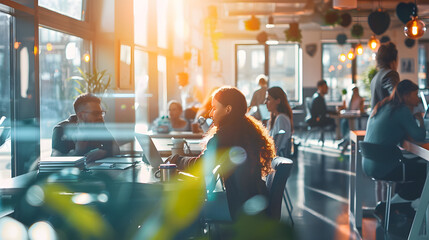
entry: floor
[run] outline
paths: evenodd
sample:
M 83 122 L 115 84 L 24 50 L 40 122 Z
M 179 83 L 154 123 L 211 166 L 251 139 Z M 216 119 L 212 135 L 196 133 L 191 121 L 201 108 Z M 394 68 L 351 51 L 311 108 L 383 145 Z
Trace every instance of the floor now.
M 295 165 L 291 175 L 287 183 L 287 187 L 294 206 L 293 210 L 294 228 L 298 239 L 302 240 L 325 239 L 333 239 L 337 240 L 348 239 L 384 239 L 383 229 L 375 218 L 371 214 L 364 218 L 361 231 L 356 233 L 351 228 L 349 222 L 348 205 L 348 186 L 351 173 L 348 171 L 349 167 L 349 150 L 347 150 L 343 156 L 337 147 L 338 141 L 327 140 L 322 148 L 321 144 L 315 140 L 310 139 L 305 143 L 301 143 L 297 157 L 294 161 Z M 391 228 L 393 233 L 389 234 L 389 239 L 406 239 L 410 221 L 407 226 L 398 226 L 394 216 L 391 225 L 396 223 L 396 226 Z M 365 193 L 366 199 L 363 206 L 371 207 L 375 207 L 375 193 L 372 186 L 373 182 L 368 178 L 368 187 Z M 287 211 L 282 211 L 282 220 L 289 221 Z

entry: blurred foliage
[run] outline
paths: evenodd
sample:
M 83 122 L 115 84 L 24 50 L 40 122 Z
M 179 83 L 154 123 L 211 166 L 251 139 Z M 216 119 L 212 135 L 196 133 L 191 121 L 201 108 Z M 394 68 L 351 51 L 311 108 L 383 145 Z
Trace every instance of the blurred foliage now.
M 300 31 L 299 26 L 299 25 L 297 22 L 293 22 L 289 24 L 290 28 L 284 31 L 286 39 L 286 41 L 297 42 L 301 43 L 302 39 L 301 29 Z
M 362 73 L 361 77 L 365 91 L 370 92 L 370 88 L 371 82 L 373 78 L 377 73 L 378 71 L 376 67 L 377 66 L 370 66 Z

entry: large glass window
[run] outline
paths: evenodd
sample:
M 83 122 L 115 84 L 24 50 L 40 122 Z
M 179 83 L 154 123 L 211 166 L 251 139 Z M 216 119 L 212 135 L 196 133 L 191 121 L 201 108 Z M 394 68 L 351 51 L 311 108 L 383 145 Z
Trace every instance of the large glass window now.
M 149 95 L 148 90 L 149 79 L 148 70 L 148 53 L 138 49 L 135 49 L 134 54 L 135 62 L 134 60 L 135 67 L 134 65 L 135 72 L 134 70 L 135 78 L 135 93 L 136 125 L 136 132 L 144 132 L 148 130 L 148 121 L 149 123 L 148 114 L 148 99 Z
M 40 55 L 39 59 L 40 67 L 40 109 L 41 153 L 42 156 L 49 156 L 51 152 L 51 143 L 52 129 L 58 122 L 67 118 L 74 113 L 73 106 L 73 100 L 80 93 L 74 88 L 79 87 L 77 83 L 70 79 L 73 76 L 79 76 L 78 66 L 84 71 L 88 71 L 90 63 L 86 63 L 83 59 L 84 54 L 89 53 L 90 46 L 88 42 L 80 38 L 56 31 L 44 28 L 39 28 L 40 43 L 39 48 Z
M 165 56 L 159 55 L 157 59 L 158 79 L 159 99 L 158 98 L 159 104 L 159 111 L 160 115 L 166 115 L 168 110 L 167 105 L 167 60 Z
M 145 46 L 147 46 L 147 32 L 148 24 L 147 26 L 148 20 L 148 0 L 134 0 L 134 38 L 135 44 Z
M 85 20 L 85 5 L 86 0 L 38 0 L 39 6 L 40 6 L 51 10 L 70 17 L 80 20 Z
M 278 86 L 282 88 L 287 94 L 289 101 L 298 101 L 301 87 L 299 79 L 300 79 L 299 75 L 300 71 L 299 66 L 299 46 L 296 44 L 289 44 L 287 45 L 279 45 L 269 46 L 269 83 L 270 87 L 274 86 Z
M 364 48 L 364 51 L 362 55 L 356 55 L 356 60 L 350 60 L 345 57 L 345 61 L 340 61 L 339 55 L 343 54 L 347 54 L 352 47 L 352 44 L 337 45 L 339 44 L 322 44 L 322 63 L 323 79 L 327 81 L 329 88 L 329 92 L 326 98 L 329 101 L 341 101 L 342 97 L 342 90 L 347 90 L 352 83 L 352 78 L 353 68 L 356 68 L 356 73 L 355 77 L 357 85 L 360 87 L 360 96 L 369 97 L 369 86 L 366 86 L 362 80 L 362 76 L 371 66 L 375 66 L 375 61 L 373 52 L 368 48 Z
M 168 0 L 157 0 L 157 29 L 158 43 L 158 47 L 163 48 L 167 48 L 167 35 L 168 5 Z
M 259 88 L 257 76 L 261 74 L 268 75 L 269 81 L 269 87 L 274 86 L 279 86 L 286 92 L 290 101 L 299 101 L 300 99 L 301 80 L 300 67 L 300 49 L 298 44 L 283 44 L 277 45 L 267 46 L 268 56 L 267 63 L 269 68 L 267 72 L 265 70 L 265 45 L 237 45 L 236 50 L 237 78 L 237 86 L 245 95 L 248 102 L 250 102 L 253 92 Z
M 418 50 L 418 84 L 421 89 L 429 87 L 428 78 L 428 66 L 429 42 L 425 41 L 419 41 Z
M 237 88 L 241 90 L 244 94 L 249 104 L 254 90 L 258 88 L 258 83 L 256 77 L 261 74 L 264 74 L 265 54 L 264 49 L 264 45 L 237 45 L 236 51 L 237 77 Z
M 11 71 L 10 65 L 11 51 L 11 38 L 10 34 L 11 16 L 0 12 L 0 82 L 0 179 L 11 178 L 11 150 L 10 131 L 11 103 L 10 87 Z

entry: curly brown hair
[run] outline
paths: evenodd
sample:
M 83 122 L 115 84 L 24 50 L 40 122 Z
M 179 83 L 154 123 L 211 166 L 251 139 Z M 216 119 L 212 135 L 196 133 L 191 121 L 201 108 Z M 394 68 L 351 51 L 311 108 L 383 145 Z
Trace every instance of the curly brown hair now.
M 253 159 L 253 156 L 258 156 L 259 163 L 258 165 L 261 170 L 261 175 L 265 176 L 272 171 L 271 162 L 276 155 L 275 146 L 273 140 L 269 135 L 267 129 L 263 126 L 261 122 L 250 116 L 245 115 L 247 108 L 247 103 L 244 96 L 237 88 L 231 87 L 221 87 L 212 97 L 225 106 L 231 105 L 233 109 L 230 114 L 224 117 L 218 127 L 213 127 L 208 133 L 209 138 L 210 136 L 217 135 L 220 142 L 220 146 L 225 147 L 240 146 L 245 149 L 249 157 Z

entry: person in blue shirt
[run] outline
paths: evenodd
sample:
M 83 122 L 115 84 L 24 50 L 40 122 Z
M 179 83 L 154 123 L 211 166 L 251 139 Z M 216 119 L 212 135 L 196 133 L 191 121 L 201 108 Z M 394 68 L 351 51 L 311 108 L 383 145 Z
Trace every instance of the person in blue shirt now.
M 387 145 L 397 145 L 407 138 L 415 141 L 424 141 L 426 132 L 421 113 L 412 114 L 412 109 L 419 104 L 420 100 L 418 96 L 418 86 L 410 80 L 404 80 L 399 83 L 390 96 L 377 103 L 372 113 L 368 122 L 366 134 L 364 141 L 372 143 Z M 406 176 L 412 176 L 415 181 L 411 183 L 397 184 L 397 193 L 402 198 L 410 201 L 416 199 L 420 196 L 426 177 L 426 164 L 411 160 L 405 162 Z M 402 175 L 402 164 L 398 162 L 384 163 L 381 169 L 384 169 L 384 175 L 389 176 Z M 380 166 L 371 166 L 380 170 Z M 371 168 L 363 159 L 363 164 L 367 164 Z
M 271 114 L 270 118 L 267 125 L 269 131 L 269 135 L 274 138 L 277 155 L 285 157 L 290 153 L 291 144 L 290 140 L 293 132 L 293 117 L 292 110 L 289 104 L 286 93 L 279 87 L 270 87 L 267 92 L 267 96 L 265 102 L 268 110 Z

